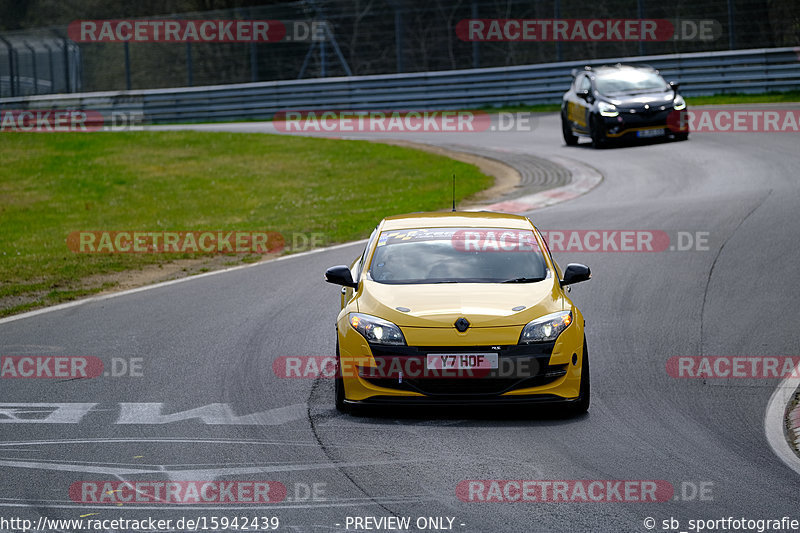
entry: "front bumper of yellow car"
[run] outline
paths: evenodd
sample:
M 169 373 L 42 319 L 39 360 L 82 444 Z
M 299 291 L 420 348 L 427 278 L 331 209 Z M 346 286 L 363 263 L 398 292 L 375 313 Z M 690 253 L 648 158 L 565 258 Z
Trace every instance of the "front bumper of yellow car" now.
M 347 404 L 404 405 L 424 404 L 447 405 L 481 404 L 570 403 L 579 399 L 584 347 L 583 317 L 576 309 L 577 318 L 553 343 L 517 344 L 523 326 L 475 327 L 462 333 L 451 327 L 400 327 L 407 342 L 405 346 L 371 345 L 348 323 L 345 313 L 337 324 L 339 345 L 339 365 Z M 497 371 L 425 371 L 428 354 L 497 354 Z

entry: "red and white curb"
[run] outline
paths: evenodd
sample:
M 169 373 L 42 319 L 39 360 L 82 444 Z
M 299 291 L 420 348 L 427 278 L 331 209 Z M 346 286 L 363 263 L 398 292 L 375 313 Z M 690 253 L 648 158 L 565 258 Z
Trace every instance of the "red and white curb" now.
M 562 157 L 549 155 L 546 159 L 565 168 L 571 173 L 572 179 L 567 185 L 510 200 L 470 209 L 471 211 L 484 210 L 520 214 L 570 200 L 585 194 L 601 183 L 603 176 L 595 168 L 578 161 Z
M 787 424 L 789 432 L 789 438 L 792 439 L 795 450 L 800 450 L 800 403 L 798 403 L 788 415 Z M 798 391 L 799 395 L 800 391 Z
M 792 440 L 795 447 L 800 446 L 800 405 L 796 406 L 791 412 L 787 413 L 788 407 L 793 400 L 800 386 L 800 378 L 789 376 L 780 383 L 770 398 L 765 415 L 765 434 L 769 444 L 775 454 L 791 469 L 800 474 L 800 457 L 792 445 Z M 800 371 L 800 364 L 792 374 L 796 377 Z

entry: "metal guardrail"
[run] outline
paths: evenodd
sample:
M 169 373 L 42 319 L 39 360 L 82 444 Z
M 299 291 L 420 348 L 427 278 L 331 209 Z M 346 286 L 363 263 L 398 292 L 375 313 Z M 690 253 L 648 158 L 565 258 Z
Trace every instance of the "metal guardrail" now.
M 43 32 L 15 33 L 4 32 L 0 37 L 0 97 L 17 97 L 28 95 L 77 92 L 81 90 L 81 51 L 77 44 L 65 38 Z
M 666 79 L 680 81 L 682 95 L 693 96 L 727 93 L 758 93 L 774 91 L 800 90 L 800 48 L 777 48 L 633 57 L 584 62 L 575 61 L 535 65 L 403 74 L 379 75 L 268 82 L 186 88 L 139 90 L 5 98 L 0 99 L 0 109 L 73 109 L 94 110 L 108 116 L 112 113 L 142 113 L 143 123 L 192 122 L 271 118 L 277 111 L 325 109 L 354 110 L 394 110 L 447 109 L 558 103 L 571 80 L 571 70 L 588 64 L 645 63 L 659 69 Z

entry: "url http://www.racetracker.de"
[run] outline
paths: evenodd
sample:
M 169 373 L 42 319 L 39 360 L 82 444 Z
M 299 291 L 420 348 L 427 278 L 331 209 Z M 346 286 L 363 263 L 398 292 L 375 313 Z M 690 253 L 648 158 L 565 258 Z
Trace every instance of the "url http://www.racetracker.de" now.
M 72 531 L 100 531 L 108 533 L 113 532 L 148 531 L 221 531 L 225 530 L 238 531 L 275 531 L 282 525 L 277 516 L 255 515 L 227 516 L 201 515 L 190 517 L 186 516 L 175 519 L 154 519 L 150 517 L 140 519 L 104 518 L 54 519 L 42 516 L 35 520 L 25 519 L 17 517 L 0 517 L 0 533 L 36 531 L 43 532 Z

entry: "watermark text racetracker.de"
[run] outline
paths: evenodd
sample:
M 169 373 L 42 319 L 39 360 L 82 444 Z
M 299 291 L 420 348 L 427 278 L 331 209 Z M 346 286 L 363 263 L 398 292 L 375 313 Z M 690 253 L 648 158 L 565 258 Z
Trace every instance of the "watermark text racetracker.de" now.
M 72 231 L 66 239 L 67 247 L 74 253 L 230 253 L 265 254 L 279 253 L 285 250 L 291 252 L 302 252 L 326 246 L 328 239 L 323 232 L 293 232 L 284 234 L 272 231 L 155 231 L 137 230 L 119 231 Z
M 131 231 L 74 231 L 67 236 L 67 246 L 73 253 L 252 253 L 257 254 L 276 253 L 284 250 L 285 242 L 282 233 L 265 231 Z
M 78 503 L 137 504 L 153 503 L 166 504 L 234 504 L 238 503 L 263 504 L 283 502 L 286 498 L 287 489 L 284 483 L 273 481 L 128 481 L 108 480 L 110 481 L 75 481 L 69 488 L 69 495 L 71 500 Z
M 611 229 L 572 230 L 550 229 L 540 230 L 540 234 L 552 252 L 639 252 L 644 253 L 670 251 L 709 251 L 710 231 L 677 231 L 672 234 L 663 230 Z M 453 248 L 461 252 L 470 253 L 481 252 L 524 252 L 541 251 L 533 232 L 509 229 L 478 229 L 428 230 L 400 230 L 384 232 L 379 242 L 438 239 L 449 239 Z
M 723 33 L 722 25 L 718 21 L 709 19 L 698 20 L 692 19 L 598 19 L 461 19 L 456 26 L 456 35 L 460 40 L 470 42 L 612 42 L 636 41 L 647 42 L 678 41 L 712 41 L 718 39 Z
M 339 377 L 373 379 L 391 379 L 399 381 L 421 379 L 474 379 L 523 378 L 537 375 L 541 369 L 540 364 L 535 358 L 504 358 L 495 353 L 429 353 L 422 357 L 383 357 L 375 359 L 370 356 L 361 356 L 343 359 L 338 364 L 334 355 L 317 356 L 280 356 L 273 359 L 272 368 L 276 377 L 284 379 L 330 379 Z
M 642 253 L 672 251 L 709 251 L 710 231 L 678 231 L 672 236 L 668 232 L 660 230 L 553 230 L 539 230 L 543 238 L 552 252 L 638 252 Z M 531 242 L 532 235 L 528 232 L 477 230 L 465 230 L 456 232 L 453 236 L 453 246 L 460 251 L 469 252 L 479 252 L 494 251 L 498 252 L 519 251 L 523 252 L 538 249 L 535 242 Z
M 750 109 L 738 107 L 726 107 L 722 108 L 705 108 L 674 111 L 668 115 L 667 120 L 668 126 L 674 131 L 701 133 L 800 133 L 800 109 Z
M 331 32 L 328 21 L 320 20 L 233 20 L 215 19 L 193 20 L 174 19 L 144 20 L 132 19 L 128 20 L 76 20 L 68 25 L 68 35 L 71 40 L 82 43 L 265 43 L 292 42 L 318 42 L 327 40 Z
M 396 133 L 401 132 L 448 133 L 507 132 L 530 132 L 536 127 L 537 114 L 529 112 L 504 112 L 492 113 L 476 110 L 321 110 L 287 110 L 276 113 L 272 121 L 277 131 L 288 133 L 331 133 L 335 132 L 344 133 L 368 132 L 373 133 Z
M 659 503 L 669 501 L 713 501 L 713 483 L 709 481 L 682 481 L 675 485 L 665 480 L 589 480 L 585 479 L 561 480 L 487 479 L 475 479 L 460 481 L 456 488 L 456 495 L 462 502 L 477 503 L 617 503 Z
M 142 125 L 144 116 L 141 111 L 124 111 L 70 110 L 9 109 L 0 111 L 0 132 L 28 132 L 45 133 L 74 132 L 90 132 L 105 131 L 109 132 L 132 131 L 139 131 L 143 129 Z
M 674 378 L 725 379 L 734 378 L 771 379 L 800 378 L 800 356 L 675 356 L 668 359 L 666 363 L 666 370 L 669 375 Z
M 109 377 L 143 377 L 144 357 L 112 357 L 108 365 L 104 364 L 103 360 L 95 356 L 37 355 L 1 355 L 0 360 L 0 379 L 89 379 L 102 376 Z

